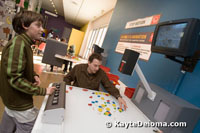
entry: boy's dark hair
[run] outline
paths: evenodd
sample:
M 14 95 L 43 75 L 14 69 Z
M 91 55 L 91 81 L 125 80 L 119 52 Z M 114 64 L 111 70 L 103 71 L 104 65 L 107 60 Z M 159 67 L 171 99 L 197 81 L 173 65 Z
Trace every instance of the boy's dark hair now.
M 97 53 L 93 53 L 92 56 L 91 54 L 88 60 L 89 62 L 93 62 L 94 59 L 96 59 L 100 61 L 102 61 L 102 56 L 101 55 Z
M 20 34 L 25 32 L 25 28 L 24 30 L 23 25 L 26 27 L 29 27 L 31 23 L 35 21 L 40 21 L 43 25 L 44 19 L 43 21 L 43 17 L 42 15 L 32 11 L 23 10 L 21 11 L 14 16 L 12 23 L 13 29 L 14 29 L 16 33 Z

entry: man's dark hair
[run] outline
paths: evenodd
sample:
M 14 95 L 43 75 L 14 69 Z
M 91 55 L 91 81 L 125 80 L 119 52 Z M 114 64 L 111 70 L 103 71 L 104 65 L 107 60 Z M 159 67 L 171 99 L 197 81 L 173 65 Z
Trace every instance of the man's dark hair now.
M 48 32 L 51 33 L 53 34 L 54 32 L 52 29 Z
M 14 29 L 16 33 L 20 34 L 25 32 L 25 28 L 24 30 L 23 25 L 26 27 L 29 27 L 31 23 L 35 21 L 40 21 L 43 25 L 44 19 L 43 21 L 43 17 L 42 15 L 32 11 L 23 10 L 21 11 L 14 16 L 12 23 L 13 29 Z
M 65 38 L 61 38 L 61 42 L 66 42 L 66 39 Z
M 97 53 L 93 53 L 92 56 L 91 54 L 88 60 L 89 62 L 93 62 L 94 59 L 96 59 L 100 61 L 102 61 L 102 56 L 101 55 Z

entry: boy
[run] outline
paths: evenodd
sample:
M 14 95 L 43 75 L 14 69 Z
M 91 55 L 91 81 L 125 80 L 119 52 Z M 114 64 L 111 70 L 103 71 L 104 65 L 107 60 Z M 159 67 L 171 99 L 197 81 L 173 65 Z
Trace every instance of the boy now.
M 65 66 L 63 70 L 64 75 L 67 71 L 68 65 L 70 63 L 69 71 L 71 71 L 72 67 L 72 63 L 74 62 L 65 60 L 64 60 L 63 64 L 64 62 Z M 76 46 L 72 45 L 71 45 L 68 50 L 67 52 L 67 56 L 71 58 L 72 57 L 73 57 L 75 53 L 75 49 L 73 48 Z
M 0 127 L 0 133 L 9 133 L 13 132 L 18 133 L 29 133 L 32 129 L 36 118 L 39 111 L 33 106 L 33 100 L 32 95 L 39 95 L 52 94 L 56 87 L 41 88 L 40 86 L 39 88 L 40 82 L 39 76 L 34 72 L 33 57 L 33 53 L 31 47 L 34 39 L 40 39 L 43 29 L 42 27 L 43 19 L 42 15 L 29 11 L 22 11 L 17 13 L 14 18 L 12 24 L 15 31 L 18 35 L 11 40 L 4 48 L 2 52 L 1 66 L 0 81 L 0 94 L 2 99 L 5 106 L 5 109 Z

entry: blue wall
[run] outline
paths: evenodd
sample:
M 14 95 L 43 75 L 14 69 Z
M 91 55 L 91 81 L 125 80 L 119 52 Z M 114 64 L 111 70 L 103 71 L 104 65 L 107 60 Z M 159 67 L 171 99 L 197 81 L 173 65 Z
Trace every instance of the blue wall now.
M 137 75 L 134 72 L 133 76 L 129 76 L 119 73 L 117 69 L 118 69 L 122 56 L 122 54 L 116 53 L 115 49 L 121 34 L 123 33 L 142 32 L 154 32 L 155 26 L 142 27 L 125 30 L 125 26 L 128 21 L 136 20 L 136 19 L 154 15 L 161 14 L 160 22 L 165 21 L 178 19 L 189 18 L 200 18 L 199 8 L 200 2 L 199 0 L 161 0 L 118 0 L 114 11 L 112 17 L 103 45 L 103 47 L 108 54 L 108 58 L 106 66 L 111 67 L 111 72 L 120 76 L 120 80 L 128 86 L 132 87 L 136 87 L 139 79 Z M 193 73 L 187 73 L 183 74 L 180 70 L 181 65 L 177 63 L 167 59 L 162 54 L 152 53 L 149 62 L 139 61 L 139 64 L 145 76 L 148 81 L 157 85 L 180 97 L 197 106 L 200 107 L 200 63 L 199 61 Z M 196 133 L 200 130 L 200 120 L 198 124 L 193 132 Z

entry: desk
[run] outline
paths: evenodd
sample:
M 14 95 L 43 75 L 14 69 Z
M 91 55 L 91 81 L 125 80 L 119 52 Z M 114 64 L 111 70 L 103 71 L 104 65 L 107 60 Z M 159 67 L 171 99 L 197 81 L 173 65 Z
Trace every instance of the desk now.
M 125 101 L 126 100 L 128 107 L 127 111 L 121 112 L 120 113 L 117 109 L 116 112 L 110 111 L 113 114 L 110 116 L 104 115 L 103 112 L 100 112 L 96 109 L 98 109 L 98 104 L 99 104 L 103 101 L 110 100 L 110 102 L 115 102 L 117 107 L 119 106 L 116 99 L 115 98 L 111 96 L 107 96 L 103 93 L 99 94 L 99 92 L 76 87 L 71 88 L 67 84 L 66 89 L 66 101 L 65 118 L 62 124 L 61 125 L 51 124 L 42 123 L 41 120 L 43 113 L 48 97 L 49 96 L 45 96 L 44 100 L 42 105 L 37 119 L 33 129 L 31 133 L 154 133 L 153 129 L 157 129 L 156 128 L 150 127 L 130 127 L 127 129 L 124 127 L 114 127 L 115 126 L 115 121 L 124 122 L 122 123 L 129 122 L 148 122 L 149 120 L 144 115 L 129 99 L 124 96 Z M 113 127 L 107 129 L 106 125 L 106 122 L 112 122 L 113 126 Z M 88 106 L 88 104 L 91 104 L 91 101 L 99 101 L 99 103 L 92 104 L 92 106 Z M 104 96 L 104 100 L 100 99 Z M 100 97 L 97 96 L 100 95 Z
M 70 61 L 77 64 L 85 63 L 89 62 L 87 60 L 76 57 L 76 59 L 65 56 L 59 55 L 60 54 L 55 54 L 55 57 L 60 59 Z

